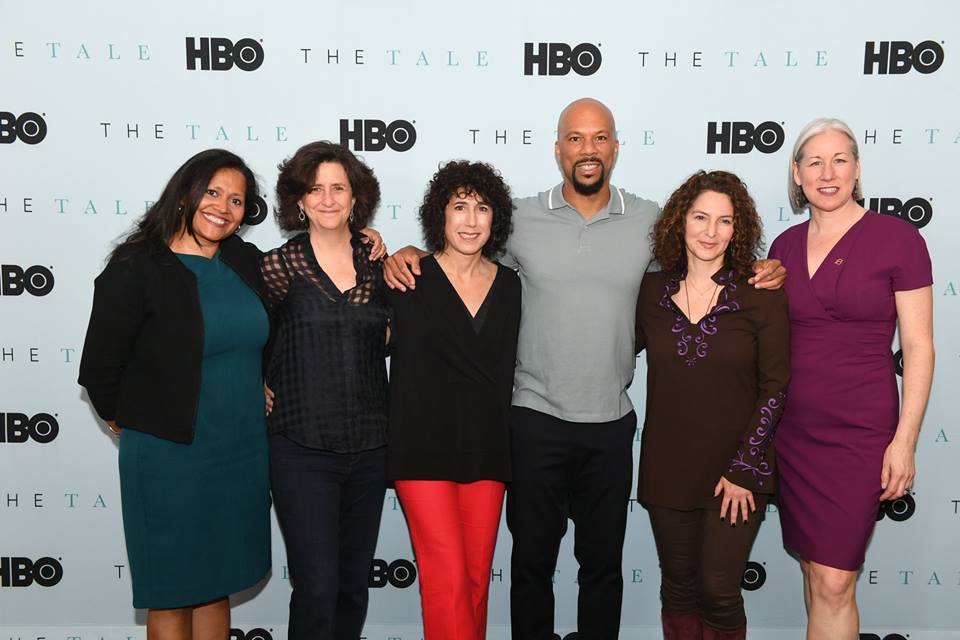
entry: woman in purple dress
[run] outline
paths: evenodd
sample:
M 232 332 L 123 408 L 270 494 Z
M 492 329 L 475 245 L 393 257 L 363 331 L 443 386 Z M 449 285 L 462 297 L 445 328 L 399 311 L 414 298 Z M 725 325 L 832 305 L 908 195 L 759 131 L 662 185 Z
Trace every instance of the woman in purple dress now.
M 858 203 L 860 168 L 858 147 L 851 129 L 838 119 L 818 119 L 803 129 L 794 147 L 791 164 L 791 202 L 797 211 L 809 206 L 810 219 L 785 231 L 773 243 L 769 256 L 780 260 L 792 275 L 786 282 L 791 324 L 791 377 L 785 410 L 774 442 L 780 478 L 780 514 L 785 546 L 800 557 L 808 616 L 807 638 L 857 639 L 859 623 L 854 588 L 881 501 L 900 497 L 910 489 L 914 478 L 914 451 L 931 384 L 934 358 L 932 336 L 932 268 L 924 241 L 915 227 L 904 221 L 863 209 Z M 903 401 L 901 409 L 890 348 L 898 323 L 903 357 Z

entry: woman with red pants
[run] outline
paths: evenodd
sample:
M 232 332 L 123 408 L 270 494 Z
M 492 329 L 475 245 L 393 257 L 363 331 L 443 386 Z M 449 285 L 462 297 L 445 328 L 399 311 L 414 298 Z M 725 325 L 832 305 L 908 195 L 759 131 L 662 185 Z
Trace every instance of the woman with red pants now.
M 510 480 L 508 421 L 519 327 L 521 287 L 517 274 L 491 259 L 502 250 L 511 229 L 512 205 L 509 190 L 495 170 L 487 164 L 457 161 L 446 164 L 433 176 L 419 212 L 426 244 L 433 254 L 422 259 L 416 288 L 404 293 L 390 292 L 393 308 L 388 469 L 406 516 L 419 569 L 425 640 L 482 640 L 485 636 L 490 572 L 506 482 Z

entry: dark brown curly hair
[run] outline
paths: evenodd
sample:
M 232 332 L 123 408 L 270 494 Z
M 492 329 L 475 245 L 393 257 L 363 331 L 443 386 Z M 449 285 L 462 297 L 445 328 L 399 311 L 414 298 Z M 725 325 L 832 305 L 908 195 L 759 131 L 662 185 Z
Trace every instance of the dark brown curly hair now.
M 512 230 L 512 218 L 513 206 L 510 190 L 496 169 L 486 162 L 450 161 L 441 167 L 432 177 L 419 210 L 419 217 L 426 247 L 433 253 L 445 248 L 445 209 L 451 197 L 475 195 L 492 208 L 493 216 L 490 237 L 481 250 L 483 256 L 491 260 L 500 255 Z
M 301 220 L 298 202 L 313 185 L 317 167 L 324 162 L 335 162 L 344 167 L 355 200 L 349 227 L 355 231 L 368 227 L 380 202 L 380 187 L 374 172 L 345 147 L 328 141 L 316 141 L 300 147 L 292 157 L 277 166 L 280 172 L 276 186 L 276 201 L 275 217 L 281 229 L 287 231 L 300 231 L 308 228 L 308 220 Z
M 664 206 L 650 236 L 654 257 L 665 272 L 680 274 L 687 270 L 687 255 L 685 243 L 685 232 L 686 216 L 698 196 L 706 190 L 728 195 L 733 205 L 733 235 L 724 255 L 724 267 L 734 271 L 735 277 L 742 278 L 752 276 L 752 265 L 763 249 L 762 222 L 745 184 L 735 174 L 724 171 L 706 171 L 701 170 L 691 176 L 674 191 Z

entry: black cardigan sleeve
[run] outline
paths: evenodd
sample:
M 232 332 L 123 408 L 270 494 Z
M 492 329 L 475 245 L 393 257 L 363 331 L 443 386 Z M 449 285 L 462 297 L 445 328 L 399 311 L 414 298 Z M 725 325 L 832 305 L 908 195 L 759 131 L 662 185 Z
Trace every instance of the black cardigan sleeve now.
M 79 369 L 79 383 L 86 388 L 91 401 L 99 416 L 105 420 L 115 420 L 122 375 L 130 359 L 143 321 L 144 311 L 144 285 L 136 260 L 132 259 L 113 260 L 96 279 L 92 309 L 84 343 Z

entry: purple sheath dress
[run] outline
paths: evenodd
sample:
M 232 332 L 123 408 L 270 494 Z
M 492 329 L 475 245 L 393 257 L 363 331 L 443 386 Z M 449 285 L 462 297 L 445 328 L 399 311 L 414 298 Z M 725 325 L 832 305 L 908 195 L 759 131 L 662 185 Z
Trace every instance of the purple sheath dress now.
M 791 374 L 785 409 L 774 440 L 780 484 L 780 517 L 785 545 L 802 558 L 839 569 L 856 571 L 863 565 L 867 543 L 873 529 L 882 491 L 880 481 L 884 451 L 893 438 L 899 417 L 899 399 L 891 348 L 897 318 L 894 293 L 932 285 L 932 268 L 926 246 L 918 230 L 903 220 L 869 211 L 836 243 L 812 278 L 808 277 L 807 256 L 808 221 L 783 231 L 770 248 L 770 257 L 779 259 L 789 271 L 785 286 L 788 295 L 791 332 Z

